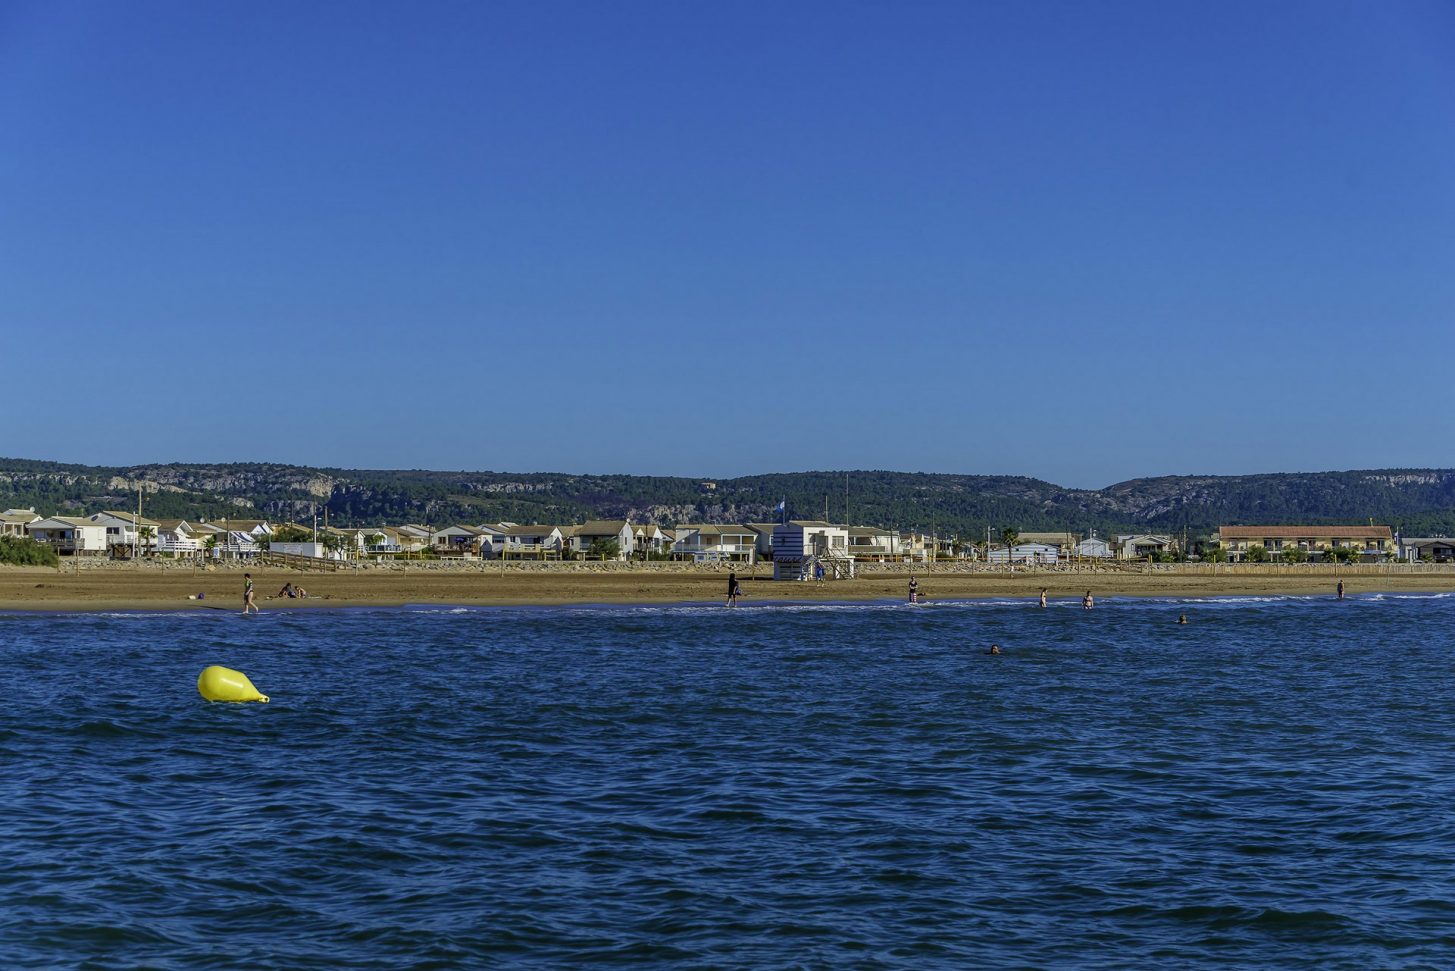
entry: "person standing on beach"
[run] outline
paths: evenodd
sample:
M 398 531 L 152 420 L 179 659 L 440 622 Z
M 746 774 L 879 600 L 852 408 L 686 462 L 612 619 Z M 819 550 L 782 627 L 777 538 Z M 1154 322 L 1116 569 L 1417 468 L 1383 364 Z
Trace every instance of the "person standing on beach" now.
M 1342 579 L 1338 581 L 1337 588 L 1337 599 L 1343 600 L 1345 595 L 1344 583 Z
M 730 571 L 727 587 L 727 598 L 726 605 L 731 607 L 736 605 L 738 598 L 741 594 L 741 587 L 734 571 Z
M 1094 599 L 1091 590 L 1088 590 L 1083 598 L 1083 609 L 1088 610 L 1093 609 L 1094 605 Z
M 244 602 L 243 613 L 246 617 L 250 608 L 255 613 L 260 613 L 260 610 L 256 604 L 254 598 L 254 584 L 250 573 L 245 573 L 244 578 Z
M 1039 605 L 1042 609 L 1046 608 L 1048 604 L 1046 587 L 1040 590 L 1039 601 Z

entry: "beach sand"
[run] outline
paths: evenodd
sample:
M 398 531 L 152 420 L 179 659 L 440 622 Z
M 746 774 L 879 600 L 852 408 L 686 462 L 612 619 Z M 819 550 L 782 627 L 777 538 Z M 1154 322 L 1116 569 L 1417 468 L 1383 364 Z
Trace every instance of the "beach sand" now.
M 351 571 L 312 574 L 280 569 L 254 569 L 257 601 L 262 610 L 411 604 L 514 605 L 722 602 L 727 572 L 577 571 Z M 241 610 L 242 572 L 234 569 L 197 573 L 119 567 L 79 571 L 0 567 L 0 610 L 72 611 L 181 609 Z M 1113 596 L 1333 595 L 1339 576 L 1331 572 L 1304 576 L 1219 576 L 1109 572 L 1098 574 L 980 574 L 916 572 L 922 601 L 985 598 L 1035 598 L 1043 585 L 1051 598 L 1079 598 L 1089 586 L 1098 599 Z M 744 603 L 899 600 L 905 598 L 908 574 L 877 574 L 839 582 L 773 582 L 769 567 L 760 566 L 756 578 L 750 569 L 741 574 Z M 1455 590 L 1455 574 L 1388 574 L 1343 576 L 1348 596 L 1378 591 L 1443 592 Z M 309 600 L 270 599 L 287 581 L 305 586 Z M 187 599 L 201 592 L 203 600 Z

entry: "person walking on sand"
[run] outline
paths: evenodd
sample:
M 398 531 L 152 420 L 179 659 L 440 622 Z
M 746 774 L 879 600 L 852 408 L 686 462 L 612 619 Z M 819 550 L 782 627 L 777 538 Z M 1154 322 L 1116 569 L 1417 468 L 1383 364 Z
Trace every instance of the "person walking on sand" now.
M 1337 588 L 1337 599 L 1342 600 L 1345 596 L 1344 581 L 1342 579 L 1338 581 Z
M 254 584 L 250 573 L 245 573 L 244 578 L 244 602 L 243 613 L 246 617 L 250 608 L 255 613 L 260 613 L 260 609 L 256 604 L 254 598 Z
M 1094 599 L 1091 590 L 1088 590 L 1083 598 L 1083 609 L 1088 610 L 1093 609 L 1094 605 Z
M 1039 604 L 1040 608 L 1045 609 L 1048 604 L 1046 588 L 1041 588 L 1039 596 Z
M 730 607 L 736 606 L 737 601 L 741 594 L 741 587 L 734 571 L 730 571 L 727 586 L 727 599 L 726 604 Z

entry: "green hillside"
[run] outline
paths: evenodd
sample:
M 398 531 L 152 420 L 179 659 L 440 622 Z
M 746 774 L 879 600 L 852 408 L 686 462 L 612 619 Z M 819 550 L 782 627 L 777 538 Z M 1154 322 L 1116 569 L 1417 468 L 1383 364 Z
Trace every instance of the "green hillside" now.
M 1070 489 L 1026 477 L 931 474 L 878 471 L 780 473 L 705 482 L 683 477 L 335 469 L 248 463 L 95 467 L 19 459 L 0 459 L 0 505 L 31 507 L 44 514 L 90 513 L 103 508 L 135 508 L 137 482 L 142 483 L 144 512 L 152 518 L 259 518 L 309 520 L 314 509 L 339 525 L 411 522 L 579 522 L 593 518 L 624 518 L 661 523 L 771 521 L 782 498 L 794 518 L 829 518 L 833 520 L 976 537 L 1009 526 L 1019 530 L 1180 531 L 1202 534 L 1224 523 L 1384 523 L 1408 533 L 1455 534 L 1455 470 L 1389 470 L 1143 478 L 1095 490 Z

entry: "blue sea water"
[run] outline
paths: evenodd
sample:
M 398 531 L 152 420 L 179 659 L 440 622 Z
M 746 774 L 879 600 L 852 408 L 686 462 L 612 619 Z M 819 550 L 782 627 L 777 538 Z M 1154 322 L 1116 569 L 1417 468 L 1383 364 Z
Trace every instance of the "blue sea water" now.
M 935 967 L 1452 967 L 1455 956 L 1455 596 L 1373 595 L 1350 599 L 1103 600 L 1094 612 L 1060 601 L 1043 611 L 1025 602 L 803 606 L 343 610 L 263 614 L 0 614 L 0 848 L 0 965 L 8 968 Z M 196 694 L 197 673 L 214 662 L 246 671 L 272 704 L 208 704 Z

